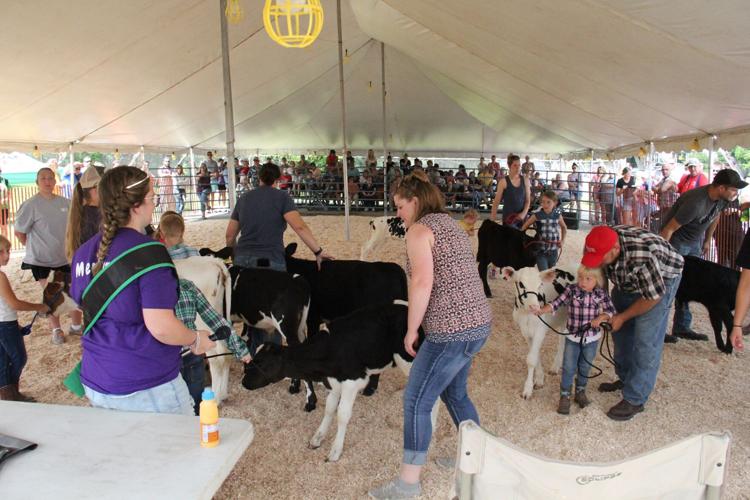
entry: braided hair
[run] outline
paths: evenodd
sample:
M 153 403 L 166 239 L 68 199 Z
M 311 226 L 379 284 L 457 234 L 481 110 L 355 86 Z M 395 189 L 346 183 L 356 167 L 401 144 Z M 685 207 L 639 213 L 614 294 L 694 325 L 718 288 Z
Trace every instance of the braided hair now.
M 100 200 L 100 208 L 102 215 L 102 237 L 97 254 L 97 260 L 92 270 L 92 276 L 96 275 L 102 268 L 110 246 L 118 230 L 130 222 L 131 215 L 130 210 L 143 202 L 150 188 L 150 183 L 148 179 L 148 174 L 138 168 L 130 166 L 120 166 L 105 172 L 98 185 Z

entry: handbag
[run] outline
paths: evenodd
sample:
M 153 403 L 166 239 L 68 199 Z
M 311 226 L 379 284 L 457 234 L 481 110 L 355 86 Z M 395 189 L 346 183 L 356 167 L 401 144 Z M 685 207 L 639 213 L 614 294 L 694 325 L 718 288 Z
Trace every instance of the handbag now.
M 84 329 L 83 336 L 87 334 L 109 305 L 127 286 L 137 279 L 151 271 L 161 268 L 175 268 L 171 258 L 165 246 L 161 242 L 154 241 L 141 244 L 127 250 L 119 255 L 101 270 L 90 282 L 83 292 L 80 305 L 83 312 Z M 85 391 L 80 379 L 81 365 L 80 360 L 70 373 L 64 378 L 63 383 L 66 388 L 79 397 L 84 397 Z

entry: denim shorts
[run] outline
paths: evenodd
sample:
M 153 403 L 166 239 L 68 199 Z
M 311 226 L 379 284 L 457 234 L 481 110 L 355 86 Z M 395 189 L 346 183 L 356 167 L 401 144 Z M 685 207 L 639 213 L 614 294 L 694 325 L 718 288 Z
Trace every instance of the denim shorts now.
M 114 395 L 101 393 L 84 385 L 85 394 L 94 407 L 126 411 L 176 414 L 194 416 L 194 403 L 183 377 L 179 375 L 171 381 L 152 388 L 125 395 Z

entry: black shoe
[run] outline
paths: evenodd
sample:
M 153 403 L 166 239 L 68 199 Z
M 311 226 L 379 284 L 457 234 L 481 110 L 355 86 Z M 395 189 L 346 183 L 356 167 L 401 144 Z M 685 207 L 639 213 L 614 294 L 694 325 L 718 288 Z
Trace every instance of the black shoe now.
M 624 387 L 624 383 L 620 380 L 616 380 L 615 382 L 605 382 L 600 384 L 598 388 L 598 392 L 614 392 L 620 390 Z
M 634 405 L 623 399 L 607 412 L 607 416 L 612 419 L 618 421 L 626 421 L 631 419 L 638 413 L 642 412 L 644 409 L 644 405 Z
M 694 331 L 690 330 L 687 330 L 678 332 L 673 331 L 673 336 L 689 340 L 708 341 L 708 335 L 700 334 Z
M 664 343 L 676 343 L 678 342 L 678 338 L 674 335 L 669 334 L 665 334 L 664 341 Z

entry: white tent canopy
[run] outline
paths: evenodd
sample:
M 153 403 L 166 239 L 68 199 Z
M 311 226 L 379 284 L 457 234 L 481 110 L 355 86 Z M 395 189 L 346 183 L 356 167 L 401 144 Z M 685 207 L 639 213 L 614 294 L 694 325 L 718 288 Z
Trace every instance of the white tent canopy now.
M 744 0 L 657 0 L 624 2 L 613 0 L 498 0 L 353 0 L 342 2 L 344 45 L 350 55 L 345 66 L 348 142 L 352 150 L 382 149 L 380 41 L 386 43 L 387 141 L 389 150 L 419 153 L 565 152 L 591 150 L 632 153 L 651 140 L 662 150 L 688 148 L 696 136 L 705 147 L 712 134 L 726 147 L 750 142 L 750 12 Z M 62 150 L 76 140 L 86 149 L 180 151 L 186 148 L 223 149 L 224 119 L 218 10 L 217 0 L 71 0 L 64 2 L 29 0 L 0 3 L 0 55 L 6 66 L 0 84 L 0 147 Z M 229 26 L 237 150 L 255 151 L 321 151 L 342 146 L 338 90 L 335 1 L 323 0 L 326 19 L 321 37 L 308 49 L 285 49 L 273 43 L 262 30 L 262 0 L 241 0 L 246 13 L 243 23 Z

